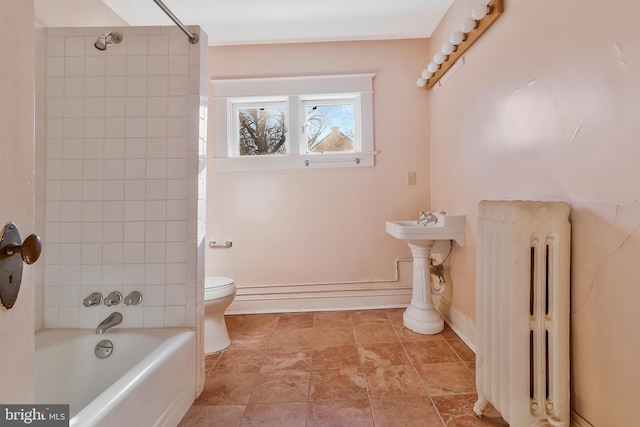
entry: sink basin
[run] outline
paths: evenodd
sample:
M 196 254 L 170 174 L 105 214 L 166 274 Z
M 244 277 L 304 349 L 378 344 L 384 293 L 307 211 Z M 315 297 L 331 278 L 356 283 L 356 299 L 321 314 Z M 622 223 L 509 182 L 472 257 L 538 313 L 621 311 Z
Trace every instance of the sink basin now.
M 449 240 L 453 240 L 460 246 L 465 246 L 465 215 L 450 215 L 436 214 L 439 221 L 425 225 L 420 224 L 415 220 L 386 221 L 385 226 L 386 232 L 396 238 L 410 243 L 412 242 L 417 243 L 421 241 Z

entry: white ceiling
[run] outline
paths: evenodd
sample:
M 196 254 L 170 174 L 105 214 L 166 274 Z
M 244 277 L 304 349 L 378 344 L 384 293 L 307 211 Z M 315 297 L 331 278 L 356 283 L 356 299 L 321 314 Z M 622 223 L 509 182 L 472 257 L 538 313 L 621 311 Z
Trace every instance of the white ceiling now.
M 165 4 L 184 25 L 199 25 L 208 35 L 210 45 L 360 40 L 415 38 L 429 37 L 454 0 L 230 0 L 164 0 Z M 160 25 L 173 25 L 173 23 L 152 0 L 101 0 L 128 24 L 137 26 Z

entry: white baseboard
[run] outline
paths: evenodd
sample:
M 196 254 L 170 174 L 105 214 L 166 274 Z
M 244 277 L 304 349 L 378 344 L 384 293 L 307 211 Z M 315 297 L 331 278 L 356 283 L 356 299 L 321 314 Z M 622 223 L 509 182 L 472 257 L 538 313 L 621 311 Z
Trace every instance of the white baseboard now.
M 476 351 L 475 343 L 476 337 L 476 326 L 475 322 L 451 305 L 451 303 L 440 296 L 434 295 L 433 298 L 433 303 L 435 307 L 441 314 L 446 322 L 456 333 L 475 353 Z
M 571 413 L 571 427 L 593 427 L 593 425 L 588 422 L 583 418 L 576 412 L 572 410 Z
M 238 288 L 235 298 L 225 313 L 232 314 L 283 312 L 328 311 L 405 307 L 409 304 L 412 294 L 411 286 L 403 283 L 379 283 L 341 283 L 259 286 Z

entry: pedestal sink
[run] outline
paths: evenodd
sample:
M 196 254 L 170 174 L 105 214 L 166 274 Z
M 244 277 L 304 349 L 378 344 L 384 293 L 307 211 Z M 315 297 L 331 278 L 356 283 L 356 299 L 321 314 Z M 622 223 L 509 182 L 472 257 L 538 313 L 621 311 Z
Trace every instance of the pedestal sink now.
M 404 325 L 412 331 L 423 334 L 436 334 L 442 331 L 444 327 L 443 317 L 433 307 L 431 292 L 428 260 L 435 242 L 453 240 L 460 246 L 465 246 L 465 236 L 464 232 L 465 220 L 465 215 L 455 215 L 435 214 L 438 222 L 431 222 L 425 225 L 420 224 L 416 221 L 386 221 L 385 226 L 386 232 L 396 238 L 404 241 L 408 244 L 413 256 L 413 290 L 411 302 L 403 316 Z

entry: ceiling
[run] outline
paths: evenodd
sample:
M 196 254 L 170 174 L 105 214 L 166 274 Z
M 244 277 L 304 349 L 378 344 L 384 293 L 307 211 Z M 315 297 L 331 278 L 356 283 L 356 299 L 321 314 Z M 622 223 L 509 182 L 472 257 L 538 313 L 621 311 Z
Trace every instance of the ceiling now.
M 319 1 L 289 0 L 163 0 L 167 7 L 186 25 L 199 25 L 208 35 L 210 45 L 254 44 L 273 43 L 420 38 L 430 37 L 453 0 L 323 0 Z M 152 0 L 93 0 L 94 16 L 79 16 L 78 0 L 35 0 L 36 16 L 44 26 L 85 26 L 112 25 L 119 20 L 133 26 L 175 25 Z M 83 13 L 91 13 L 86 5 L 92 3 L 85 0 L 82 4 Z M 99 23 L 104 14 L 105 22 Z

